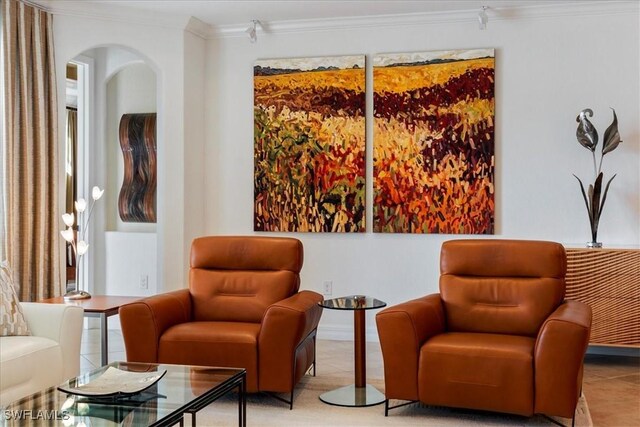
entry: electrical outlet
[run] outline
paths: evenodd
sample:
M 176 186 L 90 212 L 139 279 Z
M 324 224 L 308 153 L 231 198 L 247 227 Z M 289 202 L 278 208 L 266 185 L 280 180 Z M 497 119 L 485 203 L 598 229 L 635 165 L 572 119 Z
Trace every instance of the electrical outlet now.
M 148 275 L 144 274 L 141 274 L 140 277 L 140 289 L 148 289 Z
M 326 296 L 331 296 L 332 294 L 332 281 L 324 281 L 323 284 L 323 295 Z

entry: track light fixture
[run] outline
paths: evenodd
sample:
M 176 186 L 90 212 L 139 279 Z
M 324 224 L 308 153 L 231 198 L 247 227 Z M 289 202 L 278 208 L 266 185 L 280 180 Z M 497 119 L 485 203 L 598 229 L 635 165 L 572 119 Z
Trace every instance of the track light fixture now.
M 489 19 L 486 10 L 490 8 L 487 6 L 482 6 L 481 9 L 478 14 L 478 18 L 479 28 L 480 30 L 484 30 L 487 28 L 487 24 Z
M 257 41 L 257 26 L 261 23 L 257 20 L 251 20 L 250 26 L 245 31 L 248 35 L 251 43 L 256 43 Z

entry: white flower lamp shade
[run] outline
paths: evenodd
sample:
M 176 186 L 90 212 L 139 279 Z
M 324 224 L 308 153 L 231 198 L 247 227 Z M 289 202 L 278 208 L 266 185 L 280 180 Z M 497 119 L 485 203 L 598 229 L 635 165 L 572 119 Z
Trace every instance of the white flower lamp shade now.
M 85 199 L 81 198 L 75 202 L 76 211 L 79 213 L 81 213 L 85 211 L 86 209 L 87 203 Z
M 104 188 L 102 191 L 98 186 L 94 186 L 92 190 L 92 197 L 94 201 L 95 201 L 101 198 L 104 192 Z
M 70 227 L 60 232 L 63 238 L 65 241 L 73 244 L 74 238 L 74 232 L 72 228 Z
M 85 254 L 88 250 L 89 246 L 86 242 L 82 241 L 79 241 L 77 244 L 77 250 L 78 256 L 81 256 Z
M 62 217 L 63 221 L 67 227 L 72 227 L 74 223 L 75 219 L 75 218 L 73 213 L 66 213 L 62 215 Z

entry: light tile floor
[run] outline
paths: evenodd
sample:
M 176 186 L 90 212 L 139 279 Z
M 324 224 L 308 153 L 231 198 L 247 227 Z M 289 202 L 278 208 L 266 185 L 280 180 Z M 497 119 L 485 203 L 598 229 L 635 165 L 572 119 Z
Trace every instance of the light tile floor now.
M 583 388 L 595 427 L 640 427 L 640 358 L 615 356 L 587 355 L 585 362 Z M 317 375 L 343 375 L 353 381 L 353 343 L 349 341 L 318 340 L 317 355 Z M 99 329 L 84 330 L 81 348 L 81 373 L 91 370 L 100 365 L 100 340 Z M 367 379 L 383 379 L 383 363 L 379 343 L 367 343 Z M 109 330 L 109 361 L 126 360 L 121 332 L 117 330 Z

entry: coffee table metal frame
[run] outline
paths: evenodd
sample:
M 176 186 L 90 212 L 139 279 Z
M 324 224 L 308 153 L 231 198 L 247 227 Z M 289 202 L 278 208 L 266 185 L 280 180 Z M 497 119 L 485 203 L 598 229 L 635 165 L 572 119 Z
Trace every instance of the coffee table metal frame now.
M 202 395 L 194 401 L 191 404 L 184 412 L 192 415 L 192 427 L 197 427 L 196 414 L 202 409 L 212 403 L 232 390 L 238 387 L 238 416 L 239 421 L 238 425 L 242 427 L 246 427 L 246 370 L 242 369 L 241 375 L 234 377 L 229 381 L 224 383 L 220 386 L 215 388 L 208 393 Z M 183 426 L 183 419 L 181 415 L 180 422 L 180 426 Z
M 354 310 L 354 349 L 355 383 L 321 394 L 319 398 L 326 403 L 338 406 L 357 407 L 374 406 L 382 403 L 386 400 L 385 395 L 371 385 L 366 384 L 366 347 L 365 310 L 382 308 L 386 306 L 385 302 L 363 295 L 354 295 L 321 301 L 317 303 L 324 308 L 340 310 Z
M 246 427 L 246 370 L 239 368 L 221 368 L 197 366 L 126 362 L 113 362 L 109 366 L 119 367 L 124 366 L 147 368 L 154 367 L 163 367 L 179 366 L 183 368 L 196 368 L 213 371 L 217 369 L 236 372 L 228 378 L 224 379 L 218 384 L 193 399 L 175 408 L 168 408 L 169 413 L 161 418 L 150 423 L 148 427 L 167 427 L 177 425 L 184 426 L 184 414 L 192 414 L 192 426 L 196 427 L 196 413 L 202 409 L 233 390 L 238 388 L 238 426 Z M 12 403 L 7 407 L 5 412 L 23 410 L 33 398 L 37 402 L 46 396 L 52 396 L 56 401 L 70 395 L 57 389 L 56 385 Z M 115 413 L 120 413 L 130 407 L 122 403 L 118 404 L 118 400 L 114 398 L 113 403 L 107 400 L 102 400 L 97 404 L 106 407 L 112 406 Z M 50 410 L 53 408 L 35 408 L 31 407 L 30 410 Z M 104 371 L 106 367 L 101 367 L 91 372 Z M 172 376 L 165 376 L 160 382 Z M 55 421 L 50 421 L 49 425 L 53 426 Z M 54 393 L 58 393 L 61 397 L 55 397 Z M 64 421 L 60 420 L 60 425 L 64 425 Z M 87 374 L 81 374 L 78 379 Z M 157 398 L 163 398 L 159 394 Z

